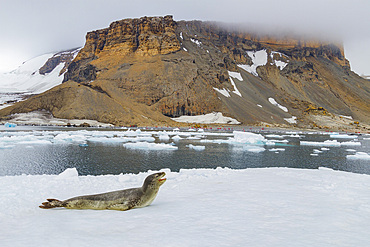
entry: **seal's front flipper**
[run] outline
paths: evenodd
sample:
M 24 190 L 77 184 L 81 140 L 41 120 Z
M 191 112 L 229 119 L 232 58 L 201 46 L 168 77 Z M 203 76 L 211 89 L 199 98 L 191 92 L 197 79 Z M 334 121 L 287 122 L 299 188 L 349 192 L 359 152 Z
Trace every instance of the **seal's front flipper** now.
M 48 202 L 43 202 L 42 205 L 38 206 L 41 208 L 46 209 L 58 207 L 63 207 L 62 205 L 62 201 L 55 199 L 47 199 Z

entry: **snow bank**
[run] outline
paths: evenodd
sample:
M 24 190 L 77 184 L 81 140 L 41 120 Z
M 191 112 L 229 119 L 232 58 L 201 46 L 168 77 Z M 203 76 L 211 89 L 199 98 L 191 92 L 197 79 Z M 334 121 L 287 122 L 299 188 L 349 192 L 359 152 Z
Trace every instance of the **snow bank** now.
M 258 77 L 259 76 L 256 70 L 257 70 L 257 67 L 266 65 L 267 63 L 267 54 L 266 50 L 261 50 L 259 51 L 247 51 L 248 56 L 252 59 L 252 65 L 238 64 L 237 66 L 246 71 Z
M 221 94 L 226 97 L 231 97 L 228 90 L 224 88 L 223 89 L 219 89 L 214 87 L 212 88 Z
M 272 65 L 276 64 L 274 65 L 281 70 L 283 70 L 288 64 L 289 60 L 288 59 L 287 60 L 288 56 L 282 53 L 277 52 L 273 51 L 272 51 L 270 55 L 272 60 L 271 66 Z M 275 59 L 274 60 L 274 55 L 275 57 L 277 56 L 281 59 L 284 57 L 287 62 L 285 62 L 281 60 Z
M 230 80 L 232 85 L 234 88 L 233 94 L 234 93 L 240 96 L 241 98 L 242 96 L 240 92 L 237 88 L 235 83 L 231 77 L 238 79 L 239 81 L 243 81 L 243 78 L 242 78 L 240 73 L 236 72 L 234 72 L 228 71 L 229 77 Z
M 217 124 L 215 123 L 224 124 L 239 124 L 241 123 L 232 118 L 223 116 L 224 115 L 220 112 L 215 112 L 203 115 L 191 116 L 183 116 L 176 118 L 170 118 L 173 120 L 179 122 L 193 123 L 212 124 Z
M 34 112 L 24 113 L 19 113 L 11 115 L 11 120 L 9 120 L 9 122 L 22 125 L 34 125 L 32 124 L 41 125 L 66 126 L 68 123 L 72 125 L 77 125 L 77 126 L 84 123 L 88 123 L 91 126 L 95 126 L 110 127 L 114 126 L 112 124 L 102 123 L 95 120 L 81 119 L 65 119 L 57 118 L 53 117 L 50 113 L 42 111 L 32 111 Z
M 323 169 L 314 170 L 279 168 L 233 170 L 217 168 L 218 169 L 184 169 L 177 173 L 165 169 L 167 180 L 160 190 L 157 197 L 150 206 L 127 211 L 50 209 L 46 210 L 37 207 L 47 198 L 67 199 L 71 197 L 141 186 L 146 176 L 151 173 L 129 174 L 98 176 L 76 176 L 75 170 L 69 170 L 66 175 L 10 176 L 0 178 L 0 225 L 1 229 L 0 236 L 1 246 L 30 246 L 152 246 L 154 241 L 163 246 L 273 246 L 277 247 L 296 246 L 351 246 L 366 247 L 370 241 L 370 215 L 369 211 L 370 199 L 368 189 L 370 185 L 370 176 Z
M 290 117 L 292 118 L 285 118 L 283 119 L 289 123 L 294 124 L 298 123 L 297 122 L 297 117 L 295 116 Z
M 285 107 L 276 102 L 276 101 L 275 99 L 270 97 L 269 99 L 268 97 L 268 101 L 273 105 L 279 108 L 285 112 L 288 112 L 288 109 Z M 287 119 L 286 121 L 288 121 Z

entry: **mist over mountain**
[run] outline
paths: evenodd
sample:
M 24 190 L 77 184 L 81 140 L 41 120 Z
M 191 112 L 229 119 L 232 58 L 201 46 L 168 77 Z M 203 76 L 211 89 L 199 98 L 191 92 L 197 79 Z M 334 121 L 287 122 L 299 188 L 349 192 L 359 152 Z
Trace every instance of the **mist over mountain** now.
M 330 122 L 347 125 L 354 122 L 369 124 L 370 114 L 370 89 L 369 82 L 352 72 L 341 43 L 332 39 L 309 39 L 303 36 L 293 36 L 288 33 L 280 34 L 266 30 L 249 31 L 243 26 L 231 26 L 213 22 L 191 21 L 174 21 L 172 16 L 163 16 L 121 20 L 111 23 L 109 27 L 87 33 L 84 47 L 76 55 L 64 60 L 63 83 L 47 91 L 15 104 L 0 111 L 0 116 L 7 118 L 12 114 L 44 110 L 50 112 L 54 117 L 70 119 L 91 119 L 118 125 L 175 125 L 173 118 L 184 116 L 192 116 L 218 112 L 235 119 L 245 125 L 268 124 L 279 126 L 317 127 L 325 129 Z M 54 58 L 45 63 L 38 72 L 41 76 L 50 73 L 63 60 Z

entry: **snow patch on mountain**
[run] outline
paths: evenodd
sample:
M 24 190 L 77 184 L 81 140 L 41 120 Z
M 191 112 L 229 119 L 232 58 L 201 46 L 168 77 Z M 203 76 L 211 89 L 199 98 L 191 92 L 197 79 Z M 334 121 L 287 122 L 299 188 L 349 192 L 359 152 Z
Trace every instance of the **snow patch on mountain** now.
M 183 116 L 176 118 L 170 118 L 173 120 L 177 122 L 195 123 L 210 124 L 220 123 L 221 124 L 240 124 L 240 122 L 235 119 L 228 117 L 222 116 L 224 115 L 220 112 L 215 112 L 203 115 L 191 116 Z

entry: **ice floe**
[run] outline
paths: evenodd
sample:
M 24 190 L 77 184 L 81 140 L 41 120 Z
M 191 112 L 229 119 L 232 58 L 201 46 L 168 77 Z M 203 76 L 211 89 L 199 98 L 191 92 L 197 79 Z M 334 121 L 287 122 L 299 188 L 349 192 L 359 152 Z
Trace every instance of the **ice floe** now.
M 366 160 L 370 160 L 370 155 L 368 153 L 362 152 L 356 152 L 355 154 L 351 155 L 347 155 L 346 158 L 349 159 L 357 159 Z
M 339 142 L 336 140 L 327 140 L 322 142 L 310 141 L 300 141 L 300 145 L 313 146 L 319 146 L 332 147 L 349 146 L 361 146 L 361 142 L 350 141 L 346 142 Z
M 93 194 L 141 186 L 145 177 L 155 171 L 148 171 L 137 174 L 130 174 L 91 176 L 79 176 L 76 169 L 72 168 L 58 175 L 0 176 L 0 209 L 1 245 L 17 247 L 24 246 L 69 246 L 150 246 L 160 235 L 163 246 L 292 246 L 293 241 L 295 246 L 353 246 L 366 247 L 370 241 L 369 191 L 370 177 L 366 175 L 343 172 L 320 168 L 315 170 L 283 168 L 244 169 L 236 170 L 226 168 L 208 169 L 182 169 L 178 173 L 165 168 L 167 180 L 150 206 L 125 212 L 84 210 L 55 209 L 45 210 L 38 208 L 39 204 L 49 197 L 64 199 L 80 195 Z
M 192 149 L 197 151 L 201 151 L 205 150 L 206 147 L 205 146 L 195 145 L 190 144 L 186 146 L 190 149 Z
M 160 143 L 139 142 L 138 142 L 133 142 L 135 143 L 127 143 L 123 144 L 123 147 L 130 149 L 149 150 L 177 150 L 178 148 L 179 147 L 170 144 Z

